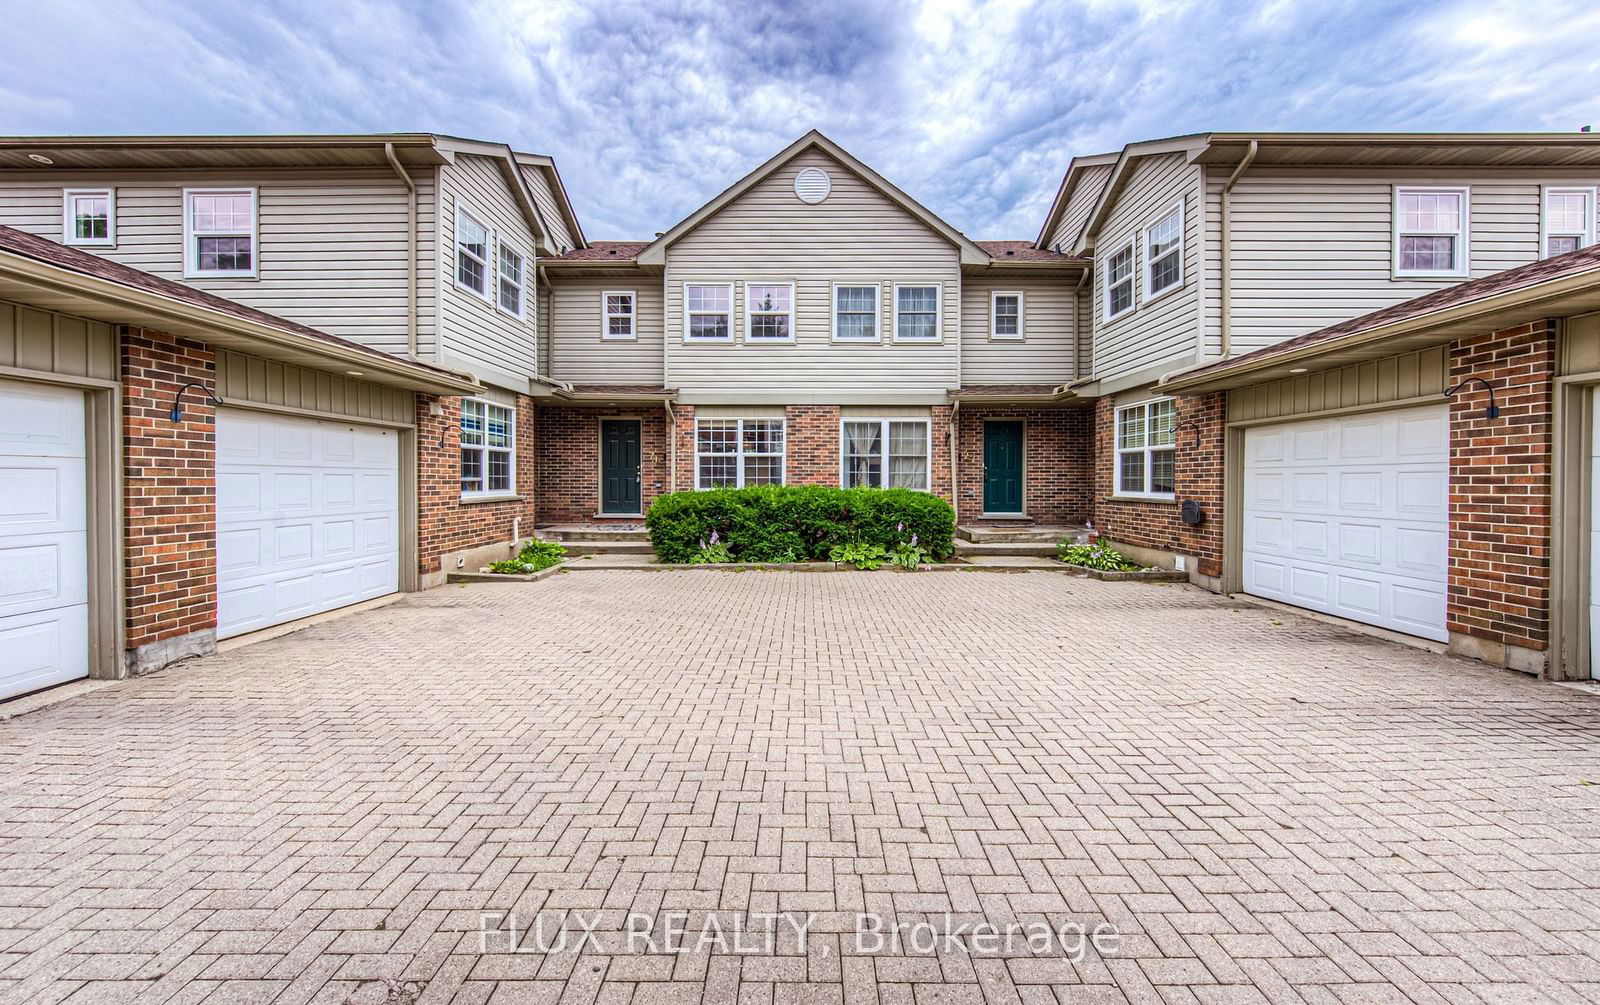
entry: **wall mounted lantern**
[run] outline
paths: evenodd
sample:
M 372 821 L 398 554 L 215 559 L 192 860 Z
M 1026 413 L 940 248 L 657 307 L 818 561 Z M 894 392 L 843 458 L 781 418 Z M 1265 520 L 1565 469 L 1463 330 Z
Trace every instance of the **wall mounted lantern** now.
M 225 403 L 211 391 L 205 388 L 202 384 L 195 382 L 190 382 L 183 385 L 174 396 L 169 415 L 170 421 L 177 423 L 182 422 L 181 400 L 183 393 L 191 388 L 197 388 L 205 394 L 211 405 L 216 406 L 221 406 Z
M 1485 410 L 1485 418 L 1491 420 L 1497 418 L 1500 413 L 1496 400 L 1493 386 L 1483 378 L 1475 377 L 1468 377 L 1445 391 L 1444 396 L 1448 399 L 1468 385 L 1475 383 L 1480 384 L 1489 392 L 1489 403 Z

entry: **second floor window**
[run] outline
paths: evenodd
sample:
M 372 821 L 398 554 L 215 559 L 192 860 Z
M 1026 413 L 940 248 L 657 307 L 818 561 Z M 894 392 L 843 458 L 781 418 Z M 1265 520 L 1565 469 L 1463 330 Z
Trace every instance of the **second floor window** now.
M 186 189 L 185 229 L 186 233 L 186 274 L 197 277 L 253 277 L 256 273 L 256 190 Z
M 464 208 L 458 206 L 455 237 L 456 249 L 456 283 L 481 297 L 488 298 L 488 282 L 490 247 L 490 231 Z
M 1596 189 L 1592 187 L 1551 187 L 1544 190 L 1543 230 L 1544 234 L 1544 258 L 1575 251 L 1595 242 Z
M 607 291 L 602 293 L 603 316 L 602 321 L 602 338 L 608 339 L 629 340 L 636 338 L 636 297 L 634 291 Z
M 501 241 L 498 246 L 499 281 L 498 288 L 498 301 L 501 309 L 518 318 L 523 317 L 524 292 L 524 261 L 521 255 Z
M 1181 204 L 1145 230 L 1145 285 L 1147 298 L 1152 298 L 1168 290 L 1181 286 L 1183 279 L 1182 245 L 1183 209 Z
M 794 288 L 792 284 L 765 284 L 747 283 L 745 287 L 747 322 L 746 339 L 753 341 L 787 341 L 793 337 L 793 310 Z
M 997 291 L 992 294 L 992 308 L 991 331 L 992 337 L 999 339 L 1021 339 L 1023 335 L 1023 294 L 1019 292 L 1005 292 Z
M 940 287 L 936 285 L 896 285 L 895 337 L 896 341 L 933 341 L 939 339 L 939 311 Z
M 476 399 L 463 399 L 460 419 L 461 491 L 463 496 L 506 494 L 515 490 L 513 457 L 515 412 L 512 408 Z
M 1107 264 L 1105 285 L 1105 320 L 1110 321 L 1132 310 L 1134 305 L 1134 246 L 1132 241 L 1109 257 Z
M 1117 464 L 1116 477 L 1116 494 L 1170 499 L 1175 494 L 1175 405 L 1172 399 L 1160 399 L 1119 408 L 1116 413 Z
M 63 229 L 64 243 L 69 245 L 108 246 L 115 244 L 114 193 L 111 189 L 65 190 Z
M 725 284 L 691 284 L 684 286 L 685 337 L 687 341 L 726 341 L 731 338 L 732 286 Z
M 1467 271 L 1467 242 L 1468 194 L 1466 189 L 1400 188 L 1395 191 L 1395 274 L 1401 276 L 1464 276 Z
M 839 285 L 834 288 L 834 339 L 841 341 L 877 341 L 876 323 L 878 314 L 879 288 L 874 285 L 861 285 L 853 286 Z

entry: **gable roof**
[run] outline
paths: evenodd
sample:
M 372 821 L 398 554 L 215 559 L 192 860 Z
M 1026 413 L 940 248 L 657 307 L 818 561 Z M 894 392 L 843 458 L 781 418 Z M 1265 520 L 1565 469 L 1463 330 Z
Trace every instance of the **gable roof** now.
M 393 355 L 189 286 L 8 226 L 0 225 L 0 295 L 12 298 L 12 286 L 52 290 L 56 296 L 91 298 L 103 303 L 114 299 L 130 306 L 102 319 L 117 323 L 149 323 L 165 329 L 167 316 L 186 327 L 175 334 L 202 328 L 201 336 L 211 342 L 212 329 L 267 339 L 288 350 L 321 358 L 322 365 L 359 366 L 370 380 L 414 387 L 431 387 L 458 394 L 479 388 L 475 378 L 426 363 Z M 57 303 L 43 305 L 57 310 Z
M 1034 243 L 1035 247 L 1043 249 L 1048 247 L 1050 236 L 1059 225 L 1074 192 L 1083 179 L 1088 168 L 1113 165 L 1119 157 L 1119 152 L 1113 151 L 1105 153 L 1074 157 L 1069 163 L 1039 234 Z
M 971 240 L 814 128 L 668 230 L 638 254 L 639 264 L 665 265 L 666 249 L 671 245 L 800 154 L 816 148 L 831 157 L 876 190 L 946 239 L 959 250 L 961 265 L 986 265 L 990 257 Z
M 1179 136 L 1143 141 L 1126 145 L 1117 157 L 1097 199 L 1072 250 L 1080 254 L 1089 248 L 1115 205 L 1117 197 L 1128 183 L 1134 166 L 1145 158 L 1175 153 L 1193 154 L 1205 147 L 1208 134 L 1188 134 Z
M 581 249 L 589 245 L 553 158 L 547 155 L 524 152 L 516 152 L 514 156 L 519 165 L 535 167 L 543 172 L 576 244 L 576 248 Z

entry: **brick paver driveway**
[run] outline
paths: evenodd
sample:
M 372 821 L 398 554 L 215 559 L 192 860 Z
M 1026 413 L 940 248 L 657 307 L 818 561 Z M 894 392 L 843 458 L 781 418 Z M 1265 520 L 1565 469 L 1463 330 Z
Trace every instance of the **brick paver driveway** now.
M 1600 1000 L 1600 700 L 1179 587 L 1091 583 L 1049 574 L 592 573 L 522 584 L 452 587 L 129 683 L 0 726 L 0 999 L 12 1001 L 823 1001 L 1417 1001 Z M 1111 925 L 1097 953 L 1039 933 Z M 902 940 L 862 934 L 898 923 Z

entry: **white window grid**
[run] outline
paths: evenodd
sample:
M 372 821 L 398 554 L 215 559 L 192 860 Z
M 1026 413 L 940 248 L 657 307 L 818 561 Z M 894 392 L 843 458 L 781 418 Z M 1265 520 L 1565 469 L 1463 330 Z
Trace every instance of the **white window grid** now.
M 1135 272 L 1134 268 L 1135 246 L 1131 238 L 1108 257 L 1104 293 L 1104 314 L 1106 323 L 1121 317 L 1135 308 Z
M 1144 231 L 1145 295 L 1147 301 L 1183 286 L 1184 222 L 1183 204 L 1179 202 Z
M 497 243 L 498 278 L 497 305 L 501 311 L 519 319 L 523 318 L 525 313 L 525 261 L 522 255 L 502 240 Z
M 1116 495 L 1166 500 L 1175 498 L 1175 451 L 1176 412 L 1174 399 L 1150 400 L 1118 408 L 1115 414 L 1116 466 Z
M 991 337 L 1000 340 L 1024 340 L 1024 293 L 1020 291 L 1007 291 L 995 290 L 991 296 Z
M 457 286 L 486 301 L 490 299 L 489 286 L 490 264 L 494 240 L 493 231 L 464 205 L 458 203 L 456 209 L 455 246 L 456 250 L 454 277 Z
M 704 418 L 696 420 L 696 488 L 702 490 L 713 488 L 785 483 L 785 420 L 778 418 Z
M 931 425 L 929 420 L 912 418 L 849 418 L 841 420 L 840 433 L 841 485 L 845 487 L 901 487 L 928 492 L 930 486 L 931 450 Z
M 877 343 L 882 293 L 880 285 L 865 283 L 835 283 L 832 290 L 833 318 L 833 340 L 841 342 Z
M 683 288 L 684 312 L 684 342 L 727 342 L 732 340 L 733 288 L 732 283 L 684 283 Z
M 110 188 L 91 189 L 67 189 L 63 191 L 63 244 L 77 246 L 114 246 L 116 242 L 115 190 Z
M 608 290 L 601 293 L 601 338 L 609 340 L 636 340 L 637 299 L 635 290 Z
M 898 342 L 938 342 L 942 334 L 942 283 L 895 283 L 894 288 L 894 339 Z
M 794 341 L 796 285 L 792 282 L 746 282 L 744 286 L 745 320 L 745 337 L 747 341 L 763 343 Z
M 1541 217 L 1541 240 L 1542 258 L 1575 251 L 1596 242 L 1596 186 L 1546 186 L 1543 191 L 1543 201 Z
M 1401 277 L 1464 277 L 1469 271 L 1470 191 L 1461 187 L 1396 187 L 1393 211 L 1394 220 L 1393 273 Z
M 479 399 L 467 398 L 462 401 L 459 427 L 461 460 L 461 494 L 463 498 L 491 495 L 507 495 L 515 492 L 515 408 Z
M 242 188 L 196 188 L 184 190 L 185 276 L 199 278 L 254 278 L 258 269 L 258 230 L 257 189 Z

